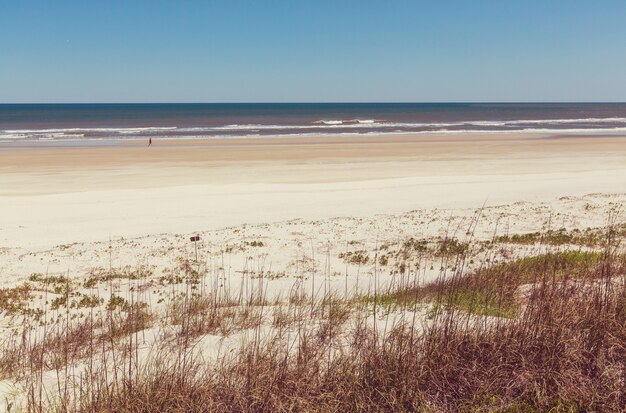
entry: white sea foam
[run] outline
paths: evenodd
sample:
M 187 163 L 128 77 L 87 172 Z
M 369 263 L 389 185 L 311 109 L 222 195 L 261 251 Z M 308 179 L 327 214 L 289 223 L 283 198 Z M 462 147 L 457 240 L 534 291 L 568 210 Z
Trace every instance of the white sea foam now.
M 141 128 L 124 128 L 119 130 L 119 133 L 124 134 L 133 134 L 145 132 L 150 131 L 167 131 L 176 130 L 179 128 L 175 127 L 145 127 Z
M 373 124 L 379 122 L 383 122 L 383 121 L 371 119 L 351 119 L 347 120 L 319 120 L 312 123 L 316 124 L 329 125 L 334 126 L 339 125 L 343 125 L 366 124 Z
M 442 129 L 438 130 L 412 131 L 395 131 L 396 134 L 423 134 L 427 135 L 450 134 L 466 135 L 471 134 L 515 134 L 566 135 L 568 134 L 573 135 L 587 134 L 592 135 L 617 135 L 626 133 L 626 127 L 614 127 L 612 128 L 565 128 L 561 129 L 539 128 L 533 128 L 511 129 L 504 130 L 484 129 Z M 380 132 L 371 132 L 377 134 Z
M 611 118 L 587 118 L 565 119 L 558 119 L 536 120 L 516 120 L 504 121 L 505 123 L 510 124 L 543 124 L 541 123 L 550 124 L 557 124 L 580 123 L 626 123 L 626 117 L 613 117 Z
M 122 128 L 101 128 L 96 127 L 92 128 L 63 128 L 41 129 L 23 129 L 5 130 L 2 132 L 21 134 L 33 134 L 56 133 L 88 132 L 103 132 L 132 133 L 146 131 L 174 130 L 178 127 L 144 127 Z
M 291 125 L 279 124 L 233 124 L 221 126 L 181 127 L 164 126 L 146 127 L 94 127 L 30 129 L 14 129 L 0 130 L 0 140 L 6 141 L 25 140 L 66 140 L 71 141 L 83 139 L 140 139 L 145 136 L 173 139 L 256 136 L 303 136 L 325 134 L 337 135 L 342 134 L 453 134 L 507 133 L 568 134 L 613 134 L 626 132 L 626 117 L 601 118 L 498 120 L 476 120 L 445 122 L 391 122 L 382 120 L 370 119 L 318 120 L 310 124 Z
M 0 136 L 0 140 L 5 139 L 23 139 L 27 136 L 26 135 L 22 134 L 15 134 L 5 133 L 1 133 Z

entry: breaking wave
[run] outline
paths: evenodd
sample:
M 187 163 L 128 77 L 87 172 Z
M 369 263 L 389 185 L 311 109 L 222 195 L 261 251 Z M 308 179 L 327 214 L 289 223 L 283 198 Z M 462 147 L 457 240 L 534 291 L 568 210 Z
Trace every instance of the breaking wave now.
M 33 140 L 68 140 L 109 139 L 113 140 L 126 139 L 139 139 L 153 137 L 176 139 L 245 137 L 274 136 L 298 136 L 332 134 L 431 134 L 508 133 L 613 134 L 626 132 L 626 117 L 608 117 L 604 118 L 591 117 L 587 118 L 551 119 L 472 120 L 443 122 L 396 122 L 374 119 L 322 119 L 308 123 L 300 124 L 231 124 L 211 126 L 191 126 L 111 127 L 46 128 L 10 129 L 0 130 L 0 141 Z

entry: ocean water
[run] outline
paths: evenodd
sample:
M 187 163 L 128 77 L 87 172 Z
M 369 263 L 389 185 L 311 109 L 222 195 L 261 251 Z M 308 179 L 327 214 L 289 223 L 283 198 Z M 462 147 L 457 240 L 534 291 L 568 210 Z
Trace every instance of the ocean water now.
M 171 139 L 251 138 L 263 136 L 296 137 L 315 135 L 406 134 L 536 133 L 559 134 L 617 134 L 626 132 L 626 103 L 324 103 L 291 103 L 287 104 L 0 104 L 0 142 L 33 141 L 60 141 L 121 140 L 154 138 Z

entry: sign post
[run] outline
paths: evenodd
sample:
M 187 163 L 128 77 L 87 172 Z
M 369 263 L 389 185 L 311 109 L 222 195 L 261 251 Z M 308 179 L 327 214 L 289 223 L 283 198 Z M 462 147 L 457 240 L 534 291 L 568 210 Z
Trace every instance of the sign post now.
M 195 250 L 195 258 L 196 264 L 198 261 L 198 256 L 197 243 L 200 239 L 200 237 L 199 235 L 195 235 L 195 236 L 190 237 L 190 241 L 194 242 Z

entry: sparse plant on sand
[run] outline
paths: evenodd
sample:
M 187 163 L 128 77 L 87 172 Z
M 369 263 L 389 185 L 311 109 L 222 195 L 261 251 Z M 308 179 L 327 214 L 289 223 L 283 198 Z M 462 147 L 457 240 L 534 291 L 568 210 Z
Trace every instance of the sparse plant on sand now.
M 25 399 L 20 408 L 26 412 L 263 412 L 286 411 L 338 412 L 425 411 L 519 411 L 625 411 L 626 402 L 626 257 L 613 231 L 599 249 L 550 249 L 537 254 L 510 254 L 501 262 L 478 260 L 472 241 L 444 237 L 431 243 L 412 238 L 396 243 L 406 254 L 393 251 L 393 243 L 368 251 L 361 242 L 356 250 L 344 252 L 338 258 L 357 267 L 369 284 L 367 291 L 332 291 L 331 251 L 326 250 L 326 267 L 309 265 L 310 278 L 298 277 L 286 298 L 268 298 L 267 281 L 282 282 L 253 258 L 246 260 L 239 289 L 230 289 L 221 266 L 210 267 L 181 260 L 171 274 L 173 282 L 154 283 L 161 295 L 159 311 L 151 309 L 140 286 L 146 277 L 133 277 L 134 271 L 126 271 L 127 292 L 119 295 L 110 290 L 106 301 L 94 292 L 101 281 L 76 284 L 65 277 L 34 275 L 30 279 L 46 294 L 67 300 L 49 307 L 38 322 L 28 322 L 0 342 L 0 378 L 12 378 L 24 386 Z M 18 288 L 0 290 L 4 313 L 23 317 L 33 290 L 26 284 Z M 432 256 L 443 269 L 433 282 L 419 282 L 419 273 L 433 265 Z M 391 283 L 382 287 L 378 279 L 381 268 L 392 264 L 404 270 L 390 273 Z M 493 243 L 492 257 L 499 254 L 499 243 Z M 209 342 L 218 354 L 205 351 Z M 483 263 L 465 267 L 469 260 Z

